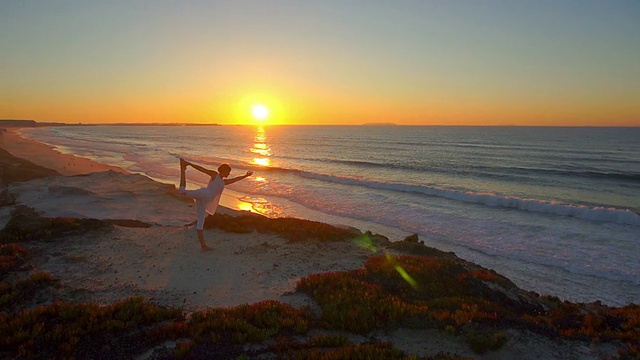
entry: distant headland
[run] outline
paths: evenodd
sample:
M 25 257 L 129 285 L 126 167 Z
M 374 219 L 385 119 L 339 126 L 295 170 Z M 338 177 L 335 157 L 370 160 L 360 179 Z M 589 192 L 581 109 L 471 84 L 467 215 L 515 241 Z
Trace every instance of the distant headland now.
M 34 120 L 7 119 L 0 119 L 0 126 L 11 127 L 28 127 L 51 126 L 59 126 L 68 125 L 63 123 L 45 122 L 38 122 Z
M 121 126 L 221 126 L 220 124 L 214 123 L 94 123 L 90 124 L 82 123 L 70 123 L 48 122 L 40 122 L 33 120 L 5 119 L 0 119 L 0 127 L 34 127 L 57 126 L 98 126 L 102 125 Z

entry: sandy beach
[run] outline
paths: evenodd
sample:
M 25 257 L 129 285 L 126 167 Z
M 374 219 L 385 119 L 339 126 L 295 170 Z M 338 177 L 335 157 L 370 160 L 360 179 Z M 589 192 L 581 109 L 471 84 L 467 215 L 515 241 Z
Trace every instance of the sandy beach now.
M 201 311 L 212 307 L 228 307 L 268 300 L 275 300 L 297 307 L 306 306 L 317 308 L 312 298 L 295 291 L 298 280 L 313 274 L 361 269 L 369 257 L 384 251 L 383 246 L 374 249 L 362 246 L 353 241 L 339 242 L 295 242 L 278 235 L 257 232 L 235 233 L 213 228 L 205 229 L 205 238 L 214 251 L 200 252 L 194 224 L 195 214 L 191 201 L 177 194 L 173 185 L 161 184 L 140 175 L 129 174 L 124 170 L 62 153 L 43 144 L 21 138 L 12 129 L 2 134 L 2 147 L 14 156 L 56 171 L 61 175 L 10 184 L 7 189 L 17 204 L 31 208 L 44 217 L 90 218 L 111 221 L 116 225 L 108 229 L 97 229 L 81 235 L 65 236 L 64 241 L 46 242 L 31 242 L 25 245 L 34 255 L 29 264 L 34 270 L 48 273 L 61 282 L 48 293 L 49 299 L 108 304 L 133 296 L 141 296 L 158 305 L 180 308 L 187 312 Z M 510 330 L 508 343 L 500 350 L 481 355 L 474 353 L 464 341 L 443 331 L 399 328 L 390 332 L 377 332 L 371 336 L 387 341 L 409 354 L 432 356 L 439 353 L 450 353 L 476 359 L 598 359 L 612 356 L 616 348 L 609 343 L 597 344 L 581 341 L 559 341 L 526 331 Z M 0 214 L 0 227 L 5 227 L 16 205 L 2 207 Z M 241 215 L 239 211 L 223 208 L 218 213 L 234 216 Z M 136 226 L 120 226 L 128 221 Z M 353 336 L 363 342 L 368 338 Z
M 105 164 L 98 163 L 89 159 L 74 156 L 62 153 L 45 144 L 34 141 L 21 137 L 15 133 L 16 128 L 9 128 L 3 131 L 0 137 L 0 146 L 16 156 L 26 159 L 33 163 L 56 171 L 63 175 L 75 175 L 112 170 L 118 172 L 127 173 L 123 169 Z

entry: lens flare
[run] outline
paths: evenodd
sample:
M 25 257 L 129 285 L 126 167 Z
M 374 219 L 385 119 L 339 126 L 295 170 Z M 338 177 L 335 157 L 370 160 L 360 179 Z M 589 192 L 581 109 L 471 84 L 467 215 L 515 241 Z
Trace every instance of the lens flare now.
M 418 290 L 418 284 L 406 271 L 402 266 L 398 265 L 395 259 L 391 254 L 387 253 L 385 256 L 387 260 L 394 268 L 399 274 L 414 290 Z
M 397 265 L 396 264 L 395 269 L 400 275 L 412 288 L 417 289 L 418 287 L 417 283 L 401 266 Z
M 355 241 L 356 245 L 357 245 L 372 252 L 372 253 L 376 253 L 378 252 L 378 248 L 377 247 L 373 242 L 371 238 L 365 233 Z
M 406 271 L 402 266 L 398 265 L 394 257 L 390 253 L 386 252 L 385 257 L 387 260 L 404 280 L 414 289 L 417 290 L 419 286 L 417 282 Z M 370 233 L 363 233 L 355 242 L 357 245 L 372 252 L 373 253 L 377 253 L 379 250 L 377 244 L 373 240 L 370 235 Z

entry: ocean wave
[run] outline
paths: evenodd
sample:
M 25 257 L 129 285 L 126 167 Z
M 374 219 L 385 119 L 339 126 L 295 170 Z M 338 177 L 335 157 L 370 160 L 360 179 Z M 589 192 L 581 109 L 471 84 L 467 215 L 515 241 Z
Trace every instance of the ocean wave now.
M 510 208 L 519 210 L 574 217 L 594 221 L 601 221 L 640 226 L 640 215 L 628 209 L 619 209 L 611 207 L 599 206 L 592 207 L 581 205 L 565 204 L 534 199 L 526 199 L 510 196 L 505 196 L 489 193 L 480 193 L 425 186 L 372 181 L 299 171 L 299 175 L 305 178 L 348 185 L 359 186 L 383 190 L 415 193 L 424 195 L 444 198 L 457 201 L 494 207 Z
M 560 176 L 589 178 L 600 179 L 623 180 L 627 181 L 640 182 L 640 173 L 634 172 L 622 172 L 613 170 L 609 171 L 600 171 L 592 169 L 583 169 L 579 170 L 563 169 L 533 168 L 515 167 L 503 168 L 507 173 L 511 172 L 515 173 L 534 174 L 547 174 Z
M 637 275 L 638 271 L 638 267 L 633 263 L 621 264 L 617 262 L 617 267 L 613 268 L 607 265 L 607 259 L 600 259 L 599 261 L 589 262 L 584 259 L 577 256 L 561 259 L 551 256 L 542 256 L 524 251 L 504 251 L 500 249 L 491 249 L 486 247 L 465 243 L 464 246 L 485 256 L 497 259 L 509 259 L 522 264 L 529 264 L 536 267 L 551 268 L 548 270 L 552 273 L 563 272 L 567 274 L 576 274 L 586 278 L 587 280 L 596 279 L 601 279 L 618 283 L 626 283 L 630 286 L 636 286 L 640 285 L 640 279 Z
M 396 162 L 392 163 L 388 162 L 377 162 L 358 160 L 348 160 L 324 158 L 312 157 L 279 156 L 274 156 L 274 157 L 291 160 L 300 160 L 308 162 L 345 165 L 363 168 L 379 168 L 403 170 L 420 171 L 425 171 L 430 169 L 429 167 L 404 164 Z M 294 170 L 274 167 L 274 170 L 289 171 L 296 171 Z
M 523 176 L 538 178 L 545 175 L 550 175 L 568 177 L 575 177 L 597 179 L 626 181 L 640 184 L 640 172 L 629 171 L 586 169 L 582 168 L 578 169 L 560 169 L 533 167 L 506 167 L 498 166 L 466 165 L 464 168 L 452 166 L 435 166 L 431 164 L 404 164 L 396 161 L 392 162 L 378 162 L 359 160 L 349 160 L 322 158 L 296 157 L 294 156 L 283 156 L 279 158 L 294 160 L 301 160 L 309 162 L 344 165 L 365 169 L 388 169 L 408 171 L 416 171 L 428 173 L 436 173 L 451 174 L 457 176 L 467 176 L 512 179 L 521 180 Z M 281 171 L 294 171 L 296 170 L 276 167 L 268 170 Z
M 25 138 L 44 143 L 57 148 L 66 148 L 71 149 L 75 152 L 89 152 L 93 153 L 100 152 L 111 153 L 118 152 L 124 148 L 144 148 L 150 146 L 141 140 L 136 139 L 132 140 L 107 138 L 96 137 L 89 134 L 72 134 L 67 133 L 60 135 L 56 133 L 51 133 L 30 131 L 24 131 L 19 134 Z

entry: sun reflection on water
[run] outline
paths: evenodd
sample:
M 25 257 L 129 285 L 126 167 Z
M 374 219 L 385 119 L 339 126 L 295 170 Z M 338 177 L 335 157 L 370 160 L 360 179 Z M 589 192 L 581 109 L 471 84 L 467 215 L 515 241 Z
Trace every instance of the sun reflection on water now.
M 269 158 L 254 158 L 253 161 L 254 164 L 267 167 L 270 163 Z
M 251 203 L 239 200 L 238 201 L 236 205 L 239 210 L 243 211 L 247 211 L 254 212 L 253 210 L 253 206 Z
M 283 216 L 283 208 L 274 205 L 271 201 L 263 197 L 249 196 L 245 196 L 238 199 L 237 207 L 241 210 L 248 211 L 264 215 L 271 218 Z M 252 147 L 249 150 L 254 156 L 251 163 L 259 167 L 269 167 L 271 164 L 270 157 L 272 154 L 264 126 L 257 126 Z M 256 189 L 264 189 L 269 187 L 269 182 L 265 174 L 256 175 L 250 178 L 253 184 Z M 260 172 L 260 169 L 256 169 L 256 172 Z
M 260 197 L 248 196 L 244 196 L 244 197 L 237 199 L 236 208 L 243 211 L 249 211 L 253 213 L 257 213 L 271 218 L 275 218 L 284 216 L 283 209 L 277 206 L 275 206 L 267 199 Z
M 258 156 L 253 159 L 253 164 L 266 167 L 270 165 L 270 160 L 271 150 L 267 142 L 267 139 L 264 127 L 260 126 L 261 127 L 257 127 L 256 133 L 254 137 L 254 141 L 253 146 L 250 151 Z

